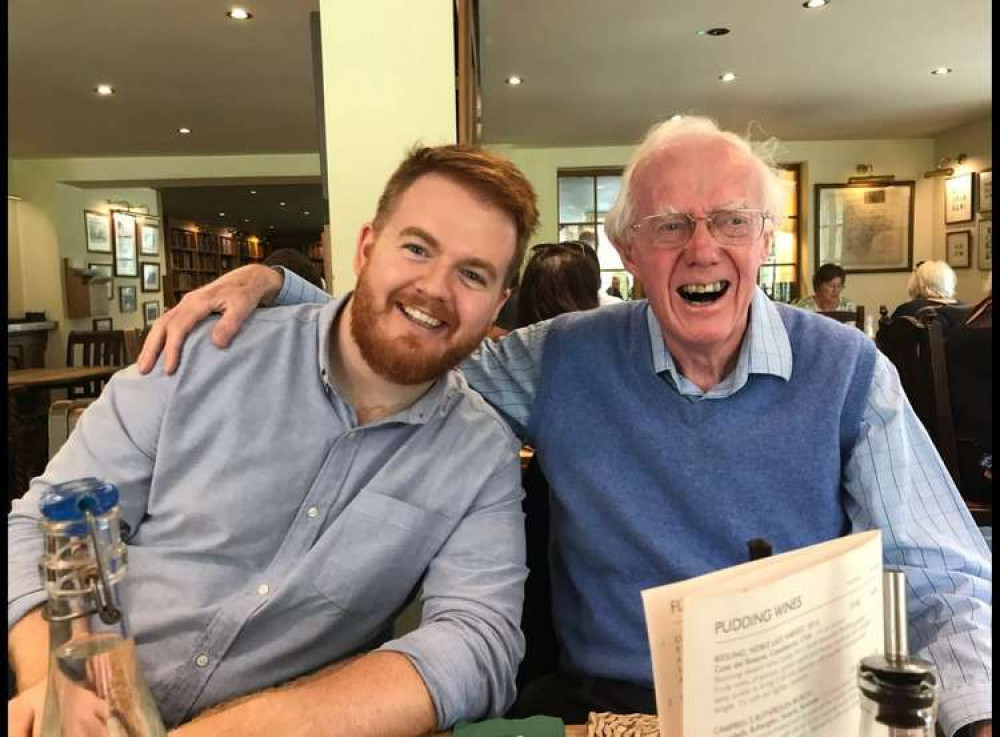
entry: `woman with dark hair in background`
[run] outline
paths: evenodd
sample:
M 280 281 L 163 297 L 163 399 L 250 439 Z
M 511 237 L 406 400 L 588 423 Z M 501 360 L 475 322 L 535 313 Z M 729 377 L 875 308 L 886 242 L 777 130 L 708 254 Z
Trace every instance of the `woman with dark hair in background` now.
M 274 251 L 264 260 L 264 264 L 271 266 L 281 266 L 295 273 L 321 289 L 325 290 L 326 288 L 321 271 L 312 260 L 301 251 L 291 248 L 282 248 Z
M 522 275 L 518 299 L 518 328 L 554 317 L 563 313 L 596 308 L 599 304 L 600 270 L 596 254 L 589 245 L 581 241 L 565 241 L 557 243 L 546 243 L 535 245 L 531 250 L 531 257 Z
M 831 263 L 827 263 L 820 266 L 816 271 L 812 280 L 814 294 L 798 301 L 794 306 L 814 312 L 851 311 L 856 309 L 855 305 L 840 295 L 846 282 L 846 272 L 841 266 Z

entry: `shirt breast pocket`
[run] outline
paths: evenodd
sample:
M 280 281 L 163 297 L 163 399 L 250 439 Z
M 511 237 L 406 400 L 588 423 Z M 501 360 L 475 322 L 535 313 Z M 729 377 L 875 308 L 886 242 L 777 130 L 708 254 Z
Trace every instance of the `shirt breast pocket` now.
M 453 524 L 450 519 L 441 514 L 386 495 L 363 491 L 353 500 L 330 528 L 326 531 L 310 554 L 314 559 L 315 572 L 314 583 L 321 594 L 341 609 L 360 614 L 369 615 L 377 611 L 387 613 L 399 608 L 422 578 L 432 558 L 449 533 Z

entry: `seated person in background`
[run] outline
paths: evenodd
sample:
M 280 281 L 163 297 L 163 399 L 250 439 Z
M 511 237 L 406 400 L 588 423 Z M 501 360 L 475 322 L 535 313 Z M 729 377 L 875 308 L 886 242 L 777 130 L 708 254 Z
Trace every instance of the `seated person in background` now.
M 907 290 L 910 300 L 899 305 L 891 315 L 892 319 L 902 316 L 916 317 L 918 312 L 925 307 L 940 307 L 961 304 L 954 296 L 956 287 L 956 275 L 950 266 L 943 261 L 929 260 L 920 263 L 910 275 Z
M 556 714 L 569 721 L 586 721 L 588 711 L 656 712 L 641 590 L 745 562 L 747 539 L 765 536 L 779 553 L 860 530 L 881 529 L 885 564 L 907 571 L 909 640 L 913 653 L 934 662 L 941 676 L 939 723 L 948 737 L 974 722 L 976 736 L 991 732 L 991 559 L 983 538 L 901 388 L 896 370 L 861 331 L 770 300 L 755 283 L 784 209 L 784 189 L 776 170 L 746 141 L 703 118 L 687 116 L 655 125 L 633 155 L 605 225 L 609 237 L 649 299 L 565 315 L 515 331 L 498 342 L 487 341 L 460 367 L 470 382 L 538 452 L 552 499 L 550 574 L 561 668 L 520 692 L 518 712 Z M 303 295 L 295 276 L 248 266 L 261 280 L 248 285 L 232 273 L 203 288 L 200 298 L 158 320 L 139 360 L 143 369 L 166 343 L 166 371 L 177 369 L 183 334 L 217 304 L 227 328 L 216 335 L 223 345 L 251 306 L 275 293 L 325 300 L 323 294 Z
M 961 492 L 969 501 L 992 503 L 992 295 L 991 290 L 986 297 L 972 308 L 964 324 L 950 332 L 946 344 L 947 368 L 950 400 L 958 449 L 958 458 Z
M 552 620 L 548 550 L 550 515 L 547 480 L 541 470 L 539 459 L 535 454 L 523 475 L 525 524 L 528 576 L 526 584 L 522 629 L 528 641 L 524 660 L 518 673 L 518 686 L 522 687 L 535 678 L 553 670 L 558 662 L 558 648 Z M 600 283 L 600 273 L 596 255 L 589 245 L 581 241 L 565 241 L 558 243 L 538 244 L 531 249 L 531 256 L 522 274 L 518 308 L 518 329 L 544 321 L 565 313 L 597 308 Z
M 172 735 L 279 735 L 326 729 L 349 735 L 416 735 L 448 727 L 458 720 L 502 715 L 513 700 L 515 673 L 524 651 L 519 625 L 525 576 L 518 442 L 505 424 L 453 367 L 481 342 L 504 300 L 538 216 L 532 186 L 510 162 L 474 147 L 447 146 L 414 150 L 389 180 L 373 220 L 360 229 L 355 260 L 358 289 L 344 299 L 259 312 L 228 353 L 210 345 L 211 322 L 192 335 L 180 373 L 170 376 L 159 366 L 146 377 L 134 367 L 119 372 L 8 518 L 8 650 L 21 694 L 8 704 L 8 727 L 23 735 L 40 706 L 48 658 L 46 626 L 41 617 L 39 495 L 48 485 L 95 474 L 119 487 L 123 518 L 129 526 L 129 569 L 122 592 L 138 647 L 138 658 L 167 725 L 174 727 L 222 703 Z M 423 614 L 419 628 L 395 640 L 388 638 L 394 616 L 420 588 Z
M 323 276 L 319 267 L 305 254 L 298 250 L 290 248 L 282 248 L 274 251 L 264 260 L 264 264 L 271 266 L 282 266 L 293 272 L 320 289 L 326 290 Z
M 816 271 L 812 279 L 814 294 L 795 303 L 796 307 L 815 312 L 852 311 L 856 309 L 855 304 L 840 295 L 846 283 L 846 271 L 837 264 L 827 263 L 820 266 Z
M 618 298 L 620 300 L 624 300 L 620 287 L 620 276 L 613 276 L 610 285 L 606 291 L 608 295 Z
M 522 274 L 518 305 L 517 327 L 522 327 L 542 321 L 563 313 L 596 308 L 599 304 L 600 274 L 596 256 L 590 246 L 580 240 L 538 244 L 532 247 L 530 258 Z

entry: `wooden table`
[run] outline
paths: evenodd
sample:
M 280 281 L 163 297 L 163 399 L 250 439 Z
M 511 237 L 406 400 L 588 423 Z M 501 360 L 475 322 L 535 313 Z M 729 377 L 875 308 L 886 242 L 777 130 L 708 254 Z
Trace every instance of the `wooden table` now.
M 82 367 L 45 368 L 33 368 L 13 370 L 8 372 L 7 380 L 8 388 L 18 387 L 35 388 L 55 388 L 75 385 L 94 379 L 108 378 L 123 367 L 119 366 L 84 366 Z

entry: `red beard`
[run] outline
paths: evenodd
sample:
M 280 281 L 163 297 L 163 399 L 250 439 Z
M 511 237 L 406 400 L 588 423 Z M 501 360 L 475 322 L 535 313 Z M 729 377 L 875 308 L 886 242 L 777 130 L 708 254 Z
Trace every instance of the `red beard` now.
M 388 315 L 377 307 L 375 296 L 368 285 L 363 269 L 351 305 L 351 335 L 368 366 L 383 378 L 400 385 L 417 385 L 437 379 L 465 359 L 487 335 L 488 328 L 462 342 L 451 345 L 439 354 L 427 348 L 420 339 L 410 336 L 387 338 L 383 333 L 380 319 Z M 406 296 L 402 292 L 392 294 L 387 301 L 386 311 L 396 310 L 397 300 L 436 315 L 446 314 L 447 330 L 453 336 L 458 327 L 458 320 L 451 311 L 441 307 L 434 309 L 419 298 Z

